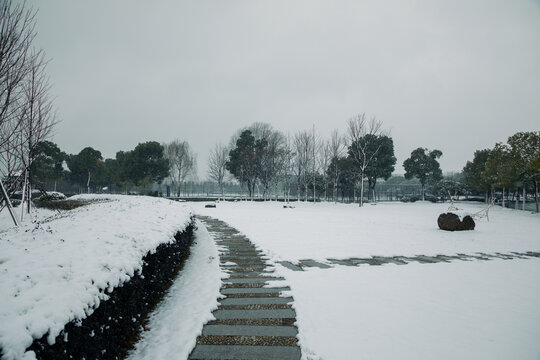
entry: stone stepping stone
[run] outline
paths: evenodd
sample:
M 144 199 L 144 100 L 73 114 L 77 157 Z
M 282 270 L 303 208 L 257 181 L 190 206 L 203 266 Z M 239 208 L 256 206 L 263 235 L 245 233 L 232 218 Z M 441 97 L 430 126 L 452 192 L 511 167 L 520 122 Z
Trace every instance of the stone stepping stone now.
M 257 346 L 261 345 L 268 346 L 293 346 L 297 345 L 298 341 L 296 337 L 264 336 L 253 336 L 215 335 L 209 335 L 207 336 L 203 335 L 198 337 L 197 344 L 208 345 L 246 345 Z
M 428 256 L 422 255 L 420 255 L 415 258 L 423 260 L 429 263 L 447 262 L 448 261 L 435 257 Z
M 278 263 L 287 268 L 294 271 L 303 271 L 303 269 L 299 266 L 292 263 L 288 261 L 279 261 Z
M 461 254 L 463 253 L 459 253 L 457 254 L 461 260 L 469 259 L 482 260 L 487 261 L 492 259 L 484 256 L 474 255 Z
M 284 281 L 283 277 L 273 276 L 273 264 L 266 263 L 269 259 L 244 236 L 223 222 L 207 217 L 199 217 L 204 221 L 219 245 L 221 268 L 231 276 L 224 279 L 220 292 L 226 298 L 220 299 L 218 309 L 213 312 L 215 319 L 205 324 L 189 359 L 210 360 L 260 359 L 299 360 L 301 356 L 301 351 L 298 345 L 295 311 L 292 307 L 293 298 L 282 296 L 282 292 L 290 290 L 288 286 L 266 287 L 270 281 Z
M 283 291 L 288 291 L 291 289 L 288 287 L 276 287 L 274 288 L 226 288 L 221 291 L 222 295 L 236 294 L 256 294 L 279 293 Z
M 296 319 L 294 318 L 278 318 L 272 319 L 227 319 L 213 320 L 208 322 L 207 325 L 239 325 L 262 326 L 294 326 Z
M 274 310 L 216 310 L 213 314 L 216 319 L 257 319 L 286 318 L 292 318 L 296 317 L 295 311 L 291 309 L 278 309 Z
M 210 335 L 217 335 L 248 336 L 268 336 L 291 337 L 295 337 L 298 333 L 297 329 L 292 326 L 260 326 L 238 325 L 237 326 L 231 325 L 208 325 L 203 328 L 203 335 L 207 336 Z
M 301 353 L 299 348 L 295 346 L 250 346 L 228 345 L 197 345 L 189 358 L 192 360 L 214 359 L 247 360 L 259 360 L 263 359 L 268 360 L 296 360 L 301 358 Z
M 374 260 L 385 263 L 391 263 L 397 265 L 403 265 L 407 264 L 406 262 L 396 259 L 389 257 L 378 257 L 377 256 L 373 257 Z
M 231 273 L 229 279 L 237 278 L 254 277 L 258 277 L 265 278 L 263 277 L 269 278 L 273 278 L 269 275 L 273 273 L 266 271 L 256 271 L 254 272 L 239 272 Z
M 381 265 L 384 263 L 380 261 L 372 258 L 351 258 L 347 260 L 356 265 L 367 264 L 367 265 L 376 266 Z
M 512 252 L 512 254 L 515 258 L 524 259 L 528 259 L 527 255 L 525 254 L 518 253 L 516 252 Z
M 276 304 L 286 304 L 294 302 L 292 297 L 271 297 L 269 298 L 226 298 L 220 301 L 220 304 L 224 306 L 237 305 L 248 305 L 269 304 L 269 305 Z
M 328 265 L 323 263 L 318 262 L 313 260 L 306 259 L 304 260 L 300 260 L 300 262 L 299 262 L 301 266 L 313 267 L 317 267 L 323 269 L 327 269 L 332 267 Z
M 455 260 L 463 260 L 456 256 L 438 255 L 437 254 L 436 258 L 439 258 L 446 261 L 447 262 L 451 262 Z M 465 261 L 469 261 L 471 260 L 462 259 Z
M 352 263 L 347 260 L 333 259 L 328 259 L 328 263 L 329 262 L 333 264 L 347 266 L 356 266 L 356 265 Z
M 224 279 L 224 282 L 229 283 L 265 283 L 269 281 L 281 281 L 285 279 L 282 277 L 269 277 L 265 278 L 263 277 L 253 278 L 246 277 L 244 278 Z

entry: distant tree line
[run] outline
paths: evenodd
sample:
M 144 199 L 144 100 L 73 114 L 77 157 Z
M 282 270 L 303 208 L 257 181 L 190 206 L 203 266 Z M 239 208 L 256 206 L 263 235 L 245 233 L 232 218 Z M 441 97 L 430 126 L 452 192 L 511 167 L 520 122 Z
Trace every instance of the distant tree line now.
M 174 193 L 179 194 L 181 187 L 187 176 L 193 174 L 196 168 L 196 159 L 187 141 L 174 140 L 170 143 L 161 144 L 154 141 L 140 143 L 131 151 L 117 151 L 115 158 L 104 159 L 101 152 L 91 147 L 86 147 L 76 154 L 67 154 L 59 149 L 57 145 L 49 141 L 40 142 L 36 150 L 36 160 L 33 165 L 32 180 L 38 186 L 52 183 L 61 182 L 75 185 L 78 192 L 122 192 L 126 193 L 133 191 L 144 193 L 155 183 L 159 184 L 167 179 Z
M 396 162 L 392 138 L 381 130 L 381 123 L 362 114 L 350 120 L 347 135 L 333 131 L 328 139 L 321 138 L 313 129 L 285 135 L 264 123 L 256 123 L 235 132 L 228 146 L 217 144 L 211 151 L 208 161 L 208 182 L 196 182 L 196 157 L 187 141 L 175 140 L 165 145 L 152 141 L 138 144 L 132 151 L 119 151 L 114 159 L 103 159 L 99 151 L 88 147 L 75 154 L 65 154 L 52 142 L 44 141 L 37 144 L 31 172 L 35 184 L 61 181 L 77 185 L 77 191 L 136 192 L 144 193 L 154 184 L 167 183 L 171 190 L 170 196 L 216 194 L 224 198 L 225 193 L 252 199 L 256 197 L 266 200 L 276 198 L 310 201 L 348 201 L 363 204 L 365 200 L 374 201 L 382 195 L 375 190 L 381 182 L 387 199 L 410 201 L 422 199 L 436 201 L 458 196 L 472 197 L 482 194 L 485 200 L 498 199 L 503 202 L 525 200 L 528 193 L 533 193 L 537 203 L 540 143 L 538 132 L 518 133 L 510 137 L 506 144 L 496 144 L 494 148 L 476 151 L 473 160 L 468 162 L 461 173 L 443 175 L 438 160 L 442 155 L 441 150 L 420 147 L 412 151 L 410 157 L 403 162 L 405 177 L 392 176 Z M 184 185 L 189 177 L 188 188 Z
M 496 143 L 493 149 L 476 150 L 472 161 L 468 161 L 463 170 L 465 181 L 474 191 L 484 194 L 487 203 L 491 199 L 500 199 L 503 205 L 510 200 L 515 200 L 516 207 L 521 198 L 524 206 L 528 191 L 533 191 L 537 213 L 539 211 L 538 196 L 538 183 L 540 179 L 540 131 L 532 131 L 530 132 L 519 132 L 509 137 L 506 143 Z
M 345 199 L 356 201 L 362 206 L 366 195 L 369 201 L 375 199 L 376 187 L 379 180 L 385 181 L 385 187 L 389 186 L 396 162 L 392 138 L 382 128 L 382 123 L 373 118 L 368 121 L 364 113 L 349 119 L 346 135 L 341 135 L 335 130 L 328 139 L 321 138 L 314 129 L 286 135 L 263 123 L 257 123 L 235 132 L 228 146 L 218 144 L 209 156 L 209 178 L 221 184 L 230 177 L 234 178 L 246 192 L 246 196 L 254 198 L 256 188 L 264 200 L 279 195 L 288 200 L 293 195 L 302 200 L 332 200 Z M 420 185 L 420 199 L 435 201 L 463 196 L 467 198 L 483 193 L 486 200 L 500 198 L 503 206 L 510 197 L 517 202 L 521 198 L 524 205 L 528 193 L 533 193 L 538 212 L 538 181 L 540 174 L 540 132 L 522 132 L 511 136 L 506 144 L 496 144 L 494 148 L 476 151 L 472 162 L 467 162 L 462 172 L 443 176 L 438 159 L 443 155 L 442 150 L 417 147 L 403 163 L 405 175 L 402 181 L 405 186 L 412 186 L 404 182 L 414 179 Z
M 238 131 L 233 136 L 228 147 L 218 143 L 209 158 L 209 177 L 220 184 L 230 175 L 246 190 L 247 197 L 254 198 L 256 188 L 265 200 L 282 193 L 287 200 L 293 194 L 306 201 L 320 199 L 337 201 L 338 197 L 358 199 L 361 206 L 364 201 L 364 194 L 373 199 L 378 178 L 387 180 L 394 170 L 395 162 L 393 140 L 389 135 L 381 130 L 382 123 L 373 118 L 368 120 L 364 113 L 349 120 L 348 135 L 341 135 L 335 130 L 328 139 L 321 138 L 314 129 L 286 135 L 264 123 L 256 123 Z

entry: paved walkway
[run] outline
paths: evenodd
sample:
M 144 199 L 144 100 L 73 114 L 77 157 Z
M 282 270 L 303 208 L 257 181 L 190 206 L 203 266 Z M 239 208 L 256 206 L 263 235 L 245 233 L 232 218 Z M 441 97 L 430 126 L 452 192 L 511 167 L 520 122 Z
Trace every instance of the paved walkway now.
M 213 314 L 217 319 L 206 324 L 189 359 L 205 360 L 210 359 L 226 359 L 297 360 L 301 358 L 301 352 L 297 342 L 297 329 L 294 325 L 296 319 L 296 315 L 290 304 L 294 298 L 282 296 L 281 291 L 291 290 L 287 287 L 269 288 L 265 286 L 268 280 L 284 280 L 273 275 L 273 270 L 267 265 L 262 253 L 244 236 L 222 221 L 207 217 L 199 216 L 222 250 L 220 256 L 221 266 L 230 273 L 230 278 L 226 279 L 221 289 L 221 294 L 225 296 L 217 310 Z
M 326 269 L 331 268 L 336 265 L 352 266 L 369 265 L 375 266 L 390 263 L 398 265 L 404 265 L 412 262 L 416 262 L 424 264 L 431 263 L 480 260 L 485 261 L 497 258 L 508 260 L 515 259 L 540 258 L 540 252 L 529 252 L 520 253 L 516 252 L 502 254 L 504 253 L 495 253 L 491 254 L 485 253 L 447 255 L 428 256 L 420 255 L 410 257 L 400 256 L 388 257 L 376 256 L 368 258 L 331 259 L 324 261 L 317 261 L 309 259 L 300 260 L 295 263 L 287 261 L 279 261 L 278 263 L 291 270 L 296 271 L 303 271 L 304 268 L 315 267 Z

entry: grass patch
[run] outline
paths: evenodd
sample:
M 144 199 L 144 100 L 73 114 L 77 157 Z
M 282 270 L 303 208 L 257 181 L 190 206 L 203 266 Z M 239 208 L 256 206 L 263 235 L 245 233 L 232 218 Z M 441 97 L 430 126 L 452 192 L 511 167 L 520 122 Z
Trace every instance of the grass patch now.
M 44 200 L 38 199 L 34 201 L 35 206 L 39 208 L 45 208 L 53 210 L 72 210 L 79 207 L 89 205 L 93 202 L 88 201 L 78 200 L 71 200 L 67 199 L 63 200 L 50 200 L 46 199 Z

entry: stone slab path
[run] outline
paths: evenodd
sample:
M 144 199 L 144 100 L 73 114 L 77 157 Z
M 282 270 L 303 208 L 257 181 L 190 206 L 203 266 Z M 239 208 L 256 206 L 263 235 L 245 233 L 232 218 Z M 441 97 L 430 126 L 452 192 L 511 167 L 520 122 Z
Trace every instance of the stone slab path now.
M 254 246 L 246 237 L 222 221 L 207 217 L 199 216 L 222 250 L 220 250 L 221 267 L 230 273 L 230 278 L 226 279 L 220 291 L 226 297 L 220 300 L 220 305 L 213 315 L 217 319 L 206 324 L 203 328 L 202 335 L 198 337 L 196 346 L 188 359 L 207 360 L 211 359 L 227 360 L 253 359 L 266 360 L 299 360 L 301 355 L 296 336 L 298 332 L 294 324 L 296 320 L 295 310 L 291 308 L 293 297 L 283 297 L 282 291 L 291 290 L 287 287 L 265 288 L 269 281 L 284 280 L 273 275 L 273 269 L 267 264 L 263 253 Z
M 514 252 L 506 254 L 500 253 L 495 253 L 491 254 L 485 253 L 446 255 L 428 256 L 422 255 L 418 255 L 411 257 L 399 256 L 389 257 L 375 256 L 368 258 L 331 259 L 324 261 L 316 261 L 309 259 L 300 260 L 296 263 L 288 261 L 279 261 L 278 263 L 291 270 L 296 271 L 303 271 L 304 268 L 315 267 L 323 269 L 331 268 L 336 265 L 349 266 L 369 265 L 373 266 L 391 263 L 398 265 L 404 265 L 413 262 L 423 263 L 421 264 L 460 261 L 471 261 L 476 260 L 487 261 L 497 258 L 506 260 L 534 258 L 540 258 L 540 252 Z

